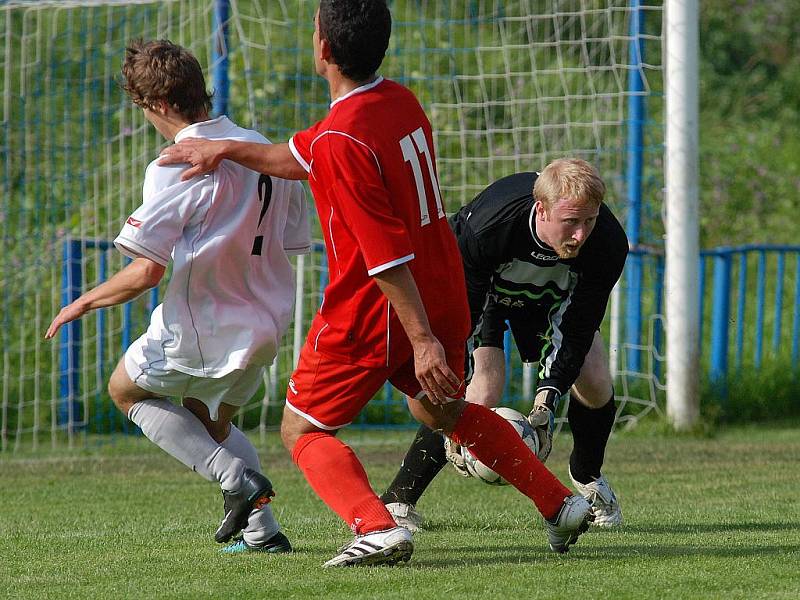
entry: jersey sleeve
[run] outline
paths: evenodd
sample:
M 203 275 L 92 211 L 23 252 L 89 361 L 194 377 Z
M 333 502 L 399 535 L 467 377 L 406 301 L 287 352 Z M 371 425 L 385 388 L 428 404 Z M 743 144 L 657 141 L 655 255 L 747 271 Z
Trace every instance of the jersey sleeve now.
M 185 228 L 205 200 L 203 191 L 211 187 L 204 185 L 205 176 L 197 177 L 185 182 L 180 180 L 181 164 L 178 169 L 151 164 L 147 169 L 143 191 L 143 203 L 127 219 L 114 243 L 119 251 L 132 258 L 144 257 L 164 266 L 168 265 L 173 248 Z
M 303 168 L 307 172 L 311 172 L 312 152 L 311 147 L 317 137 L 318 137 L 322 122 L 319 122 L 307 129 L 296 133 L 288 141 L 289 148 L 295 159 Z
M 560 395 L 565 394 L 577 379 L 591 345 L 604 317 L 610 295 L 623 270 L 628 251 L 628 241 L 623 229 L 616 223 L 609 235 L 599 238 L 581 250 L 588 258 L 582 267 L 578 281 L 564 313 L 559 329 L 563 337 L 557 351 L 550 354 L 544 361 L 538 389 L 549 388 L 557 390 Z
M 291 255 L 308 254 L 311 249 L 311 244 L 309 218 L 306 198 L 304 188 L 300 182 L 296 181 L 289 184 L 289 200 L 286 226 L 284 233 L 283 246 L 287 254 Z

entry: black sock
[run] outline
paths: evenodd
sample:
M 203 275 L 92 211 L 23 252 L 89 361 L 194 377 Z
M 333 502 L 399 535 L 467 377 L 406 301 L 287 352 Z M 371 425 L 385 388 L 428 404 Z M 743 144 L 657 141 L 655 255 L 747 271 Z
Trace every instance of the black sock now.
M 613 427 L 616 411 L 613 392 L 609 402 L 601 408 L 593 409 L 586 407 L 571 394 L 568 412 L 568 420 L 573 438 L 573 448 L 570 458 L 570 471 L 573 478 L 580 483 L 589 483 L 600 476 L 607 442 Z
M 415 505 L 422 494 L 436 476 L 447 463 L 445 455 L 443 435 L 422 425 L 417 432 L 416 436 L 409 449 L 397 474 L 387 490 L 380 498 L 385 504 L 397 502 Z

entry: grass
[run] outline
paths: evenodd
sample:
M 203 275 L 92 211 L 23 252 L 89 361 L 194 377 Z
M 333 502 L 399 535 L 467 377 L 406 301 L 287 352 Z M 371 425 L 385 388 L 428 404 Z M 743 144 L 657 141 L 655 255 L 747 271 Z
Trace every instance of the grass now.
M 420 504 L 430 526 L 416 536 L 417 549 L 410 565 L 394 568 L 324 570 L 319 567 L 350 534 L 315 496 L 281 449 L 271 444 L 260 453 L 279 492 L 273 506 L 298 552 L 289 556 L 221 556 L 211 536 L 222 509 L 213 487 L 143 440 L 131 440 L 78 453 L 1 459 L 0 464 L 2 518 L 0 524 L 0 596 L 11 598 L 349 598 L 505 598 L 522 595 L 528 598 L 799 598 L 800 514 L 796 470 L 800 447 L 799 427 L 730 428 L 713 437 L 668 436 L 657 432 L 620 434 L 610 442 L 606 469 L 622 499 L 627 524 L 619 531 L 590 531 L 565 557 L 548 553 L 541 522 L 525 499 L 510 488 L 494 488 L 458 477 L 448 469 L 435 482 Z M 389 483 L 411 432 L 353 432 L 347 437 L 362 458 L 377 489 Z M 565 480 L 568 441 L 561 437 L 549 465 Z

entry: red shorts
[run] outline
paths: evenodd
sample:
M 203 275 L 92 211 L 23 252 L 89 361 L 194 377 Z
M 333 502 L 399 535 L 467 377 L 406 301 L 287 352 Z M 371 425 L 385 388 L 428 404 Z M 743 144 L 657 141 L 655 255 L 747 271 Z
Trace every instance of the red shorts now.
M 415 398 L 422 396 L 422 389 L 415 375 L 413 355 L 406 352 L 395 364 L 384 367 L 369 367 L 339 362 L 314 350 L 313 345 L 306 343 L 302 349 L 296 369 L 289 381 L 286 397 L 287 407 L 320 429 L 335 430 L 350 424 L 371 399 L 375 396 L 387 380 L 405 395 Z M 465 340 L 454 341 L 440 340 L 444 348 L 448 365 L 463 383 L 465 361 Z M 463 384 L 455 396 L 463 399 L 464 389 Z

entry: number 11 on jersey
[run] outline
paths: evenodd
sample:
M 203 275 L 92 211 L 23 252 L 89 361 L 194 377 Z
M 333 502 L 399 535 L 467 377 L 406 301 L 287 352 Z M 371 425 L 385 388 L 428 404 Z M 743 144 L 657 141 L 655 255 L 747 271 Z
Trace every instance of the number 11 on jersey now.
M 400 144 L 404 160 L 410 163 L 414 178 L 420 206 L 421 226 L 431 223 L 428 206 L 427 196 L 419 156 L 420 154 L 424 156 L 431 185 L 434 193 L 438 218 L 445 217 L 438 183 L 434 169 L 431 156 L 422 126 L 400 140 Z

